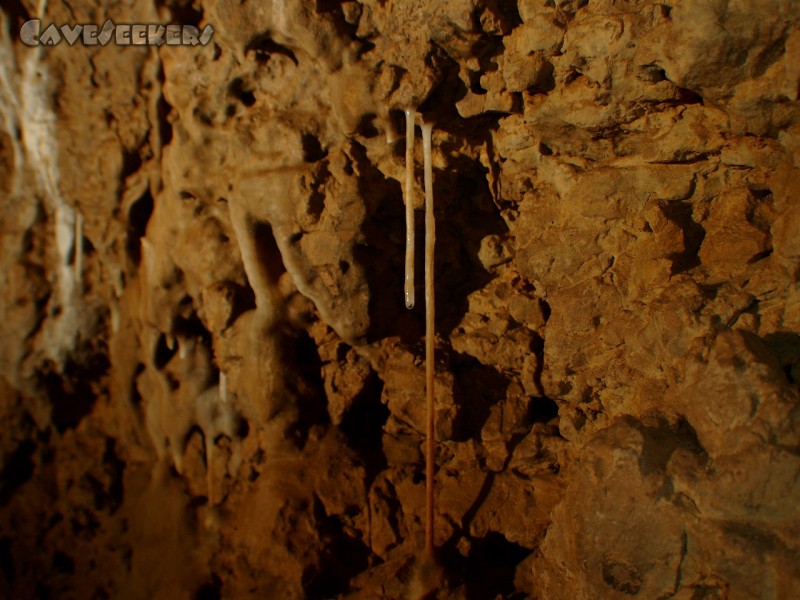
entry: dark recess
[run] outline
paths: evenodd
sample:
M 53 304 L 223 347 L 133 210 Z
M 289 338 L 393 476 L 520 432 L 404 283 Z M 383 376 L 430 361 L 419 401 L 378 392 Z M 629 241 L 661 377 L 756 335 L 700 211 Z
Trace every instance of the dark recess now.
M 141 238 L 146 234 L 146 228 L 153 211 L 154 205 L 153 198 L 148 188 L 141 197 L 132 204 L 128 212 L 127 242 L 126 245 L 128 255 L 137 268 L 141 261 Z
M 230 317 L 225 326 L 229 326 L 237 320 L 239 316 L 247 312 L 256 308 L 254 290 L 248 285 L 241 285 L 235 282 L 227 281 L 222 284 L 232 296 L 232 308 Z
M 222 600 L 222 587 L 223 587 L 221 578 L 216 573 L 212 573 L 209 581 L 203 584 L 197 591 L 193 600 Z
M 546 423 L 558 416 L 559 411 L 557 402 L 549 397 L 541 397 L 533 398 L 530 406 L 528 416 L 531 423 L 536 422 Z
M 173 333 L 177 336 L 187 339 L 191 339 L 199 341 L 207 348 L 212 348 L 212 337 L 195 311 L 192 298 L 186 294 L 179 305 L 179 314 L 173 319 Z M 177 349 L 177 342 L 174 347 Z
M 679 253 L 672 253 L 667 257 L 673 262 L 671 271 L 673 275 L 685 272 L 699 265 L 701 261 L 698 254 L 705 235 L 705 229 L 693 220 L 693 206 L 687 202 L 681 201 L 663 205 L 662 209 L 666 217 L 677 225 L 683 231 L 684 251 Z
M 452 158 L 448 170 L 434 172 L 434 187 L 436 223 L 435 289 L 437 300 L 436 330 L 446 336 L 460 323 L 468 308 L 467 296 L 472 292 L 485 286 L 494 276 L 484 268 L 478 257 L 482 239 L 489 235 L 504 235 L 508 233 L 508 228 L 494 203 L 486 175 L 487 169 L 476 160 L 462 155 Z M 418 273 L 424 272 L 421 261 L 418 265 Z M 424 239 L 424 232 L 419 231 L 419 239 Z M 418 252 L 421 260 L 424 253 Z M 423 295 L 420 287 L 418 294 Z M 424 278 L 419 278 L 421 285 Z
M 468 600 L 485 600 L 486 598 L 507 597 L 515 591 L 514 578 L 517 565 L 531 554 L 532 550 L 509 541 L 501 534 L 492 531 L 486 537 L 474 541 L 466 561 L 465 570 L 465 579 L 466 595 Z
M 61 372 L 56 371 L 53 365 L 48 364 L 40 375 L 48 398 L 52 405 L 52 421 L 57 431 L 61 433 L 68 429 L 76 427 L 84 417 L 90 413 L 97 399 L 97 392 L 94 388 L 106 374 L 110 366 L 107 348 L 79 348 L 75 354 L 67 359 Z
M 124 180 L 129 176 L 137 172 L 140 168 L 142 164 L 142 159 L 139 150 L 135 148 L 135 150 L 123 150 L 122 164 L 120 176 L 120 179 Z
M 318 138 L 314 135 L 310 133 L 304 133 L 301 137 L 303 152 L 303 157 L 305 162 L 310 163 L 318 162 L 328 156 L 328 151 L 323 148 Z
M 372 113 L 363 115 L 356 129 L 356 134 L 367 139 L 370 139 L 378 136 L 379 132 L 374 122 L 377 116 L 376 114 Z
M 258 63 L 263 64 L 267 63 L 273 54 L 282 55 L 290 59 L 296 65 L 298 65 L 298 61 L 294 52 L 287 47 L 276 43 L 266 32 L 253 38 L 245 47 L 245 54 L 254 53 L 255 58 Z
M 292 437 L 299 448 L 304 447 L 310 430 L 313 426 L 330 423 L 323 381 L 321 376 L 322 364 L 315 341 L 304 331 L 294 331 L 286 332 L 282 345 L 286 350 L 284 357 L 286 368 L 285 380 L 298 411 L 298 416 L 291 428 Z
M 693 104 L 704 105 L 704 100 L 700 94 L 692 90 L 685 88 L 679 88 L 679 95 L 678 104 Z
M 389 410 L 381 401 L 383 383 L 375 372 L 371 371 L 362 390 L 354 400 L 350 409 L 344 416 L 340 426 L 341 431 L 345 434 L 349 447 L 358 453 L 365 466 L 367 486 L 369 486 L 377 474 L 385 468 L 387 464 L 382 444 L 383 427 L 389 416 Z
M 170 349 L 167 343 L 166 336 L 162 333 L 157 340 L 154 362 L 155 367 L 160 370 L 166 366 L 177 352 L 177 345 L 173 344 L 173 347 Z
M 103 507 L 108 509 L 113 514 L 121 506 L 124 495 L 124 481 L 123 477 L 126 464 L 118 455 L 116 449 L 116 440 L 112 438 L 107 437 L 105 441 L 105 448 L 103 456 L 103 469 L 109 481 L 109 485 L 104 490 L 101 503 Z
M 204 15 L 202 9 L 196 9 L 197 3 L 184 0 L 157 0 L 156 5 L 165 7 L 169 9 L 171 14 L 171 22 L 186 25 L 191 25 L 199 28 Z
M 540 299 L 540 303 L 545 323 L 547 323 L 552 313 L 549 303 L 542 299 Z
M 333 598 L 349 590 L 350 579 L 367 568 L 370 552 L 364 543 L 345 534 L 340 516 L 326 514 L 321 502 L 315 496 L 314 501 L 314 515 L 318 532 L 325 543 L 317 568 L 307 568 L 302 577 L 302 585 L 306 598 L 322 600 L 328 598 Z
M 24 4 L 19 0 L 4 0 L 2 9 L 10 18 L 10 27 L 11 31 L 18 32 L 23 24 L 31 19 L 31 16 Z
M 247 88 L 242 79 L 237 77 L 230 82 L 228 89 L 229 94 L 237 99 L 246 107 L 250 107 L 254 105 L 256 101 L 255 96 L 252 90 Z
M 68 555 L 61 551 L 56 551 L 53 556 L 52 562 L 53 568 L 56 572 L 66 574 L 73 574 L 75 570 L 74 560 Z
M 12 551 L 12 539 L 8 537 L 0 538 L 0 570 L 8 583 L 13 583 L 15 571 L 14 564 L 14 559 Z
M 306 331 L 295 329 L 284 322 L 274 334 L 281 338 L 280 346 L 285 350 L 281 358 L 284 369 L 284 380 L 298 414 L 289 432 L 298 448 L 303 448 L 307 440 L 309 431 L 313 426 L 329 423 L 321 371 L 322 365 L 316 345 Z M 286 270 L 271 227 L 268 223 L 260 222 L 255 224 L 253 233 L 256 241 L 260 267 L 271 284 L 275 285 Z
M 325 184 L 330 179 L 331 175 L 329 168 L 329 161 L 323 160 L 327 153 L 326 151 L 314 169 L 313 178 L 309 193 L 308 206 L 307 212 L 313 219 L 315 223 L 319 221 L 325 209 L 325 203 L 326 199 L 325 190 Z
M 475 358 L 466 354 L 454 353 L 451 360 L 451 367 L 456 383 L 453 392 L 454 401 L 459 408 L 458 414 L 453 428 L 453 440 L 458 442 L 473 439 L 480 439 L 480 433 L 490 414 L 491 407 L 505 399 L 510 380 L 496 369 L 482 364 Z
M 420 106 L 418 111 L 432 119 L 440 128 L 450 131 L 455 123 L 466 124 L 467 120 L 461 118 L 456 109 L 456 103 L 467 96 L 468 89 L 459 76 L 460 68 L 458 63 L 450 57 L 444 49 L 433 42 L 433 50 L 426 58 L 426 62 L 438 72 L 440 77 L 439 82 Z M 502 43 L 499 50 L 502 51 Z
M 16 490 L 30 480 L 33 474 L 34 470 L 33 456 L 38 446 L 31 440 L 25 440 L 19 444 L 15 450 L 9 456 L 5 457 L 5 463 L 3 468 L 0 472 L 0 505 L 6 505 L 9 501 Z M 5 569 L 7 564 L 3 561 L 1 566 Z M 0 559 L 2 559 L 2 553 L 0 553 Z
M 41 582 L 37 582 L 35 590 L 35 594 L 36 600 L 49 600 L 53 597 L 50 589 L 45 583 Z
M 345 20 L 344 14 L 341 8 L 342 0 L 316 0 L 316 12 L 332 23 L 340 37 L 349 39 L 353 41 L 361 41 L 356 37 L 357 26 L 349 23 Z
M 159 98 L 157 105 L 157 111 L 159 130 L 160 143 L 162 147 L 169 144 L 173 136 L 173 132 L 171 123 L 169 117 L 172 107 L 167 102 L 163 94 Z M 165 82 L 165 77 L 163 67 L 160 67 L 158 77 L 159 88 L 163 89 Z
M 765 335 L 763 341 L 767 349 L 774 357 L 787 379 L 788 383 L 795 385 L 798 383 L 795 379 L 794 374 L 800 371 L 800 334 L 793 331 L 783 331 Z
M 260 266 L 272 284 L 276 284 L 281 275 L 286 272 L 281 255 L 270 224 L 265 222 L 259 222 L 254 224 L 253 229 L 253 236 L 256 241 L 259 263 Z

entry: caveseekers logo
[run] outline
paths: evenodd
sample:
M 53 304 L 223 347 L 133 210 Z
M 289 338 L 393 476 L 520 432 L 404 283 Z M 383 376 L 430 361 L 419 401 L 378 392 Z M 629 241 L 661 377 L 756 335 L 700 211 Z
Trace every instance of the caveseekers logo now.
M 33 19 L 24 23 L 20 30 L 20 40 L 28 46 L 57 46 L 63 41 L 71 46 L 79 42 L 86 46 L 106 45 L 112 42 L 120 46 L 159 46 L 163 45 L 178 46 L 206 46 L 210 41 L 215 31 L 211 25 L 206 25 L 201 32 L 196 26 L 173 24 L 166 25 L 156 24 L 116 24 L 109 19 L 101 27 L 95 24 L 60 25 L 51 24 L 42 31 L 40 19 Z

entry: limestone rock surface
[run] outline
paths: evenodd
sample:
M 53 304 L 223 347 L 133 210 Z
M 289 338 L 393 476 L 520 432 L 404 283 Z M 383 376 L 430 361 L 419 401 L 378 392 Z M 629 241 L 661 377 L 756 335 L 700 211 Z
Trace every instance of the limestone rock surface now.
M 0 593 L 10 598 L 540 598 L 544 600 L 611 598 L 797 598 L 800 594 L 800 8 L 798 0 L 680 0 L 629 2 L 610 0 L 151 0 L 128 2 L 14 0 L 0 7 L 0 410 Z M 417 246 L 417 307 L 403 306 L 405 145 L 403 110 L 412 108 L 434 126 L 432 156 L 436 207 L 435 566 L 419 557 L 425 529 L 422 146 L 413 148 Z M 18 31 L 31 18 L 54 24 L 175 23 L 215 30 L 206 46 L 24 45 Z

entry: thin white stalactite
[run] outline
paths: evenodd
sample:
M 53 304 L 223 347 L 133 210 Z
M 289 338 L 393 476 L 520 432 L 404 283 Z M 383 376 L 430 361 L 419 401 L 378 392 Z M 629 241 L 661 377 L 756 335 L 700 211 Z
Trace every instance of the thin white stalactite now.
M 404 290 L 405 304 L 407 309 L 411 309 L 415 306 L 414 275 L 414 248 L 415 242 L 413 192 L 414 152 L 414 130 L 416 113 L 412 108 L 405 109 L 406 123 L 406 154 L 405 158 L 406 164 L 405 189 L 406 229 L 405 275 Z
M 425 296 L 426 322 L 425 331 L 426 341 L 425 345 L 426 383 L 426 536 L 426 551 L 432 555 L 434 551 L 434 392 L 435 357 L 434 341 L 435 333 L 434 327 L 435 317 L 434 271 L 435 230 L 432 161 L 432 124 L 424 123 L 421 128 L 422 132 L 424 160 L 425 220 Z
M 110 304 L 110 314 L 111 330 L 113 334 L 117 334 L 120 329 L 120 319 L 121 321 L 120 313 L 119 304 L 116 298 L 113 298 Z
M 0 61 L 0 112 L 4 119 L 4 128 L 8 135 L 11 144 L 14 161 L 12 196 L 17 196 L 20 192 L 23 179 L 24 157 L 19 134 L 21 127 L 19 120 L 21 109 L 13 83 L 16 77 L 15 69 L 16 65 L 11 43 L 10 18 L 0 11 Z
M 227 403 L 228 398 L 227 385 L 227 378 L 226 374 L 222 371 L 220 371 L 219 378 L 219 398 L 222 403 Z
M 65 201 L 60 190 L 59 153 L 57 130 L 57 118 L 54 110 L 50 76 L 46 63 L 42 59 L 42 46 L 21 55 L 18 70 L 14 65 L 13 53 L 7 47 L 3 52 L 6 59 L 11 59 L 11 64 L 5 64 L 0 79 L 1 97 L 8 95 L 14 97 L 3 99 L 8 108 L 17 112 L 16 117 L 6 117 L 7 122 L 17 126 L 21 145 L 15 145 L 15 151 L 22 150 L 15 159 L 18 170 L 16 178 L 29 169 L 33 173 L 46 213 L 53 218 L 53 234 L 57 265 L 48 312 L 51 316 L 46 321 L 39 336 L 43 343 L 45 352 L 57 362 L 63 361 L 65 355 L 74 347 L 81 323 L 81 314 L 78 306 L 80 282 L 76 280 L 77 260 L 82 267 L 83 258 L 78 253 L 76 234 L 82 226 L 78 221 L 77 210 Z M 40 0 L 37 9 L 37 18 L 44 19 L 48 0 Z M 11 131 L 12 138 L 18 132 Z M 25 166 L 21 164 L 23 153 Z

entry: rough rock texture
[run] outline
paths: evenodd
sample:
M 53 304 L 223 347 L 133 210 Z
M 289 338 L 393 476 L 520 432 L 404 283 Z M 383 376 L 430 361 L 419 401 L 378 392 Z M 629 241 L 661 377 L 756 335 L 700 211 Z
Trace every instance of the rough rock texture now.
M 165 0 L 123 3 L 14 0 L 0 11 L 0 415 L 0 591 L 12 598 L 415 598 L 427 576 L 417 557 L 424 533 L 424 418 L 423 305 L 407 312 L 402 299 L 404 229 L 402 109 L 413 105 L 433 124 L 437 232 L 436 539 L 445 576 L 428 598 L 796 598 L 800 592 L 800 393 L 800 2 L 789 0 L 626 2 L 610 0 L 344 0 Z M 206 47 L 24 47 L 17 38 L 20 24 L 37 16 L 47 23 L 212 23 L 216 34 Z M 416 198 L 422 199 L 421 148 L 417 148 Z

